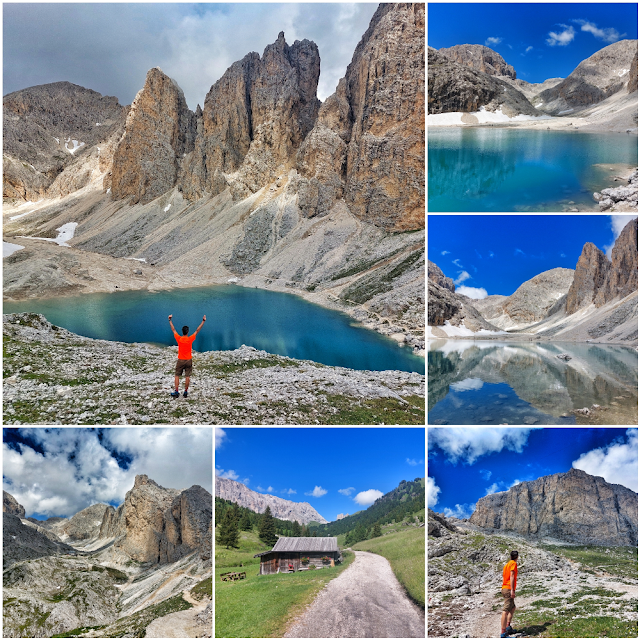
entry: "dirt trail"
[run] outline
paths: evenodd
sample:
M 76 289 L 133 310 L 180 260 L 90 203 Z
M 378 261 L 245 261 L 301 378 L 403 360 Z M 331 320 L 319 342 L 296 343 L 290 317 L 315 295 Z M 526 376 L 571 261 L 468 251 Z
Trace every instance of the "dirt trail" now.
M 356 551 L 356 558 L 351 566 L 327 584 L 307 610 L 289 629 L 284 637 L 289 638 L 425 638 L 425 620 L 423 612 L 406 597 L 387 560 L 381 556 L 372 553 Z
M 197 614 L 204 610 L 209 602 L 206 598 L 201 601 L 194 599 L 188 589 L 183 591 L 183 599 L 194 605 L 191 609 L 177 612 L 155 619 L 146 629 L 146 638 L 189 638 L 202 637 L 198 634 L 202 632 L 202 626 L 198 625 Z

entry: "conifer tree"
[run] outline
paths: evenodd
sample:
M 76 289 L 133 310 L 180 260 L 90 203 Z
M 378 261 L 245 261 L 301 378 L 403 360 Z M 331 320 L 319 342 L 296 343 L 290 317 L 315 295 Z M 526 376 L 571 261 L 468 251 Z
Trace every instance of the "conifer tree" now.
M 275 526 L 270 508 L 268 505 L 262 516 L 259 529 L 259 538 L 266 544 L 270 546 L 274 546 L 277 540 L 275 533 Z
M 298 521 L 294 521 L 292 527 L 292 537 L 300 537 L 302 532 L 301 527 Z
M 239 528 L 244 531 L 249 531 L 253 528 L 252 527 L 251 521 L 249 516 L 248 511 L 244 511 L 239 523 Z
M 237 548 L 238 544 L 239 533 L 237 520 L 235 518 L 232 509 L 228 509 L 225 513 L 219 528 L 217 542 L 221 545 L 226 546 L 227 550 L 232 547 Z
M 374 537 L 379 537 L 382 535 L 381 528 L 379 523 L 376 523 L 373 528 L 372 534 L 371 537 L 376 538 Z

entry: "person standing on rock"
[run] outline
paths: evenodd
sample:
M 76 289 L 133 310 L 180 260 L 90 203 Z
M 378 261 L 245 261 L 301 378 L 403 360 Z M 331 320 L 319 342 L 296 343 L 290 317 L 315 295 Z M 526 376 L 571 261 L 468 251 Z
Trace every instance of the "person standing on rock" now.
M 503 567 L 503 573 L 502 594 L 504 599 L 504 603 L 501 616 L 501 638 L 506 638 L 510 634 L 515 633 L 511 626 L 511 622 L 516 606 L 514 601 L 518 570 L 517 565 L 518 551 L 513 550 L 510 555 L 510 561 Z
M 175 391 L 171 393 L 171 396 L 176 398 L 180 396 L 179 389 L 179 381 L 183 370 L 185 374 L 185 388 L 183 396 L 188 398 L 188 391 L 192 369 L 192 344 L 201 329 L 206 321 L 206 315 L 204 315 L 202 321 L 192 336 L 188 336 L 189 326 L 183 326 L 182 331 L 183 335 L 181 336 L 177 333 L 172 322 L 172 314 L 168 316 L 170 326 L 178 345 L 178 357 L 175 372 Z

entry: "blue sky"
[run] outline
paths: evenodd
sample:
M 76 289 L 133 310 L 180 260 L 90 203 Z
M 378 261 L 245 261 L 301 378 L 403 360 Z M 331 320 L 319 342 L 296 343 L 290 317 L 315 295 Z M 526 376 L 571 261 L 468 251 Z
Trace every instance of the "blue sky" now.
M 216 429 L 215 462 L 216 474 L 242 483 L 254 490 L 297 502 L 309 502 L 327 521 L 334 521 L 339 513 L 352 513 L 365 509 L 379 497 L 396 488 L 401 481 L 425 477 L 425 428 L 232 428 Z
M 482 298 L 488 295 L 510 295 L 524 282 L 544 271 L 559 267 L 574 269 L 586 242 L 591 242 L 605 252 L 609 251 L 623 228 L 635 215 L 430 215 L 428 217 L 428 259 L 437 264 L 446 276 L 452 278 L 457 286 L 456 290 L 475 298 Z
M 499 491 L 505 491 L 518 482 L 534 480 L 542 476 L 568 472 L 572 467 L 603 478 L 608 482 L 625 486 L 638 492 L 638 452 L 637 429 L 599 428 L 508 428 L 469 427 L 465 428 L 428 428 L 428 465 L 427 496 L 429 507 L 448 516 L 464 518 L 470 516 L 478 499 Z
M 437 49 L 460 44 L 479 44 L 487 46 L 499 53 L 516 71 L 518 78 L 535 84 L 551 77 L 567 77 L 580 62 L 611 43 L 623 39 L 637 39 L 637 3 L 428 3 L 428 45 Z
M 322 63 L 317 95 L 322 101 L 334 92 L 340 78 L 344 76 L 356 46 L 366 30 L 378 3 L 37 3 L 3 3 L 3 94 L 36 85 L 60 81 L 67 81 L 118 98 L 122 105 L 130 104 L 143 85 L 148 69 L 158 66 L 183 89 L 189 108 L 195 110 L 197 104 L 203 105 L 206 94 L 231 64 L 253 51 L 262 54 L 266 46 L 276 41 L 280 31 L 284 31 L 287 43 L 291 45 L 295 40 L 310 39 L 318 45 Z
M 136 474 L 144 474 L 165 488 L 184 489 L 197 484 L 211 492 L 213 476 L 212 428 L 126 428 L 3 428 L 3 488 L 25 507 L 26 516 L 42 519 L 54 516 L 68 517 L 93 504 L 102 503 L 118 506 L 123 502 L 127 491 L 132 490 Z

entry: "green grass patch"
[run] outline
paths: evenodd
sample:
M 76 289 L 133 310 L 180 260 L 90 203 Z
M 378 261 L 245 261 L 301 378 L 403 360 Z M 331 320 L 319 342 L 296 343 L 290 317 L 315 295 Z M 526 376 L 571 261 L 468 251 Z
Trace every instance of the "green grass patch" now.
M 610 616 L 596 616 L 585 618 L 573 618 L 573 612 L 565 612 L 539 613 L 525 616 L 517 612 L 513 622 L 518 630 L 523 632 L 526 637 L 566 638 L 615 638 L 638 637 L 638 621 L 626 621 Z
M 97 565 L 93 565 L 91 570 L 93 571 L 104 572 L 113 578 L 116 583 L 123 583 L 128 581 L 128 575 L 125 573 L 114 568 Z
M 334 424 L 338 425 L 351 424 L 418 424 L 423 425 L 425 421 L 425 399 L 420 396 L 407 396 L 403 398 L 407 405 L 394 398 L 356 399 L 350 396 L 334 395 L 322 392 L 326 396 L 329 407 L 337 409 L 336 413 L 328 412 L 319 414 L 322 424 Z
M 195 585 L 190 592 L 193 597 L 200 600 L 207 596 L 212 599 L 212 576 Z
M 381 555 L 389 561 L 396 577 L 405 588 L 412 599 L 423 608 L 425 607 L 425 548 L 424 529 L 411 527 L 399 532 L 360 542 L 352 547 L 356 550 L 367 551 Z
M 579 546 L 545 545 L 539 545 L 542 549 L 580 563 L 585 572 L 594 574 L 600 572 L 604 572 L 618 577 L 638 579 L 638 547 L 611 547 L 591 545 Z
M 345 560 L 342 564 L 313 571 L 296 572 L 292 574 L 257 575 L 257 568 L 247 572 L 246 579 L 233 582 L 225 582 L 217 581 L 215 595 L 215 623 L 216 637 L 235 638 L 248 638 L 283 637 L 288 623 L 301 612 L 305 606 L 311 603 L 319 591 L 332 579 L 336 577 L 348 566 L 356 555 L 349 552 L 343 552 Z M 245 569 L 238 567 L 230 567 L 227 571 Z M 219 567 L 216 562 L 216 575 Z
M 253 558 L 255 554 L 271 549 L 272 548 L 259 540 L 257 532 L 253 531 L 241 531 L 239 537 L 237 549 L 228 549 L 219 546 L 216 541 L 215 554 L 215 565 L 216 569 L 230 567 L 241 567 L 245 568 L 252 565 L 258 566 L 260 562 L 260 558 Z M 225 571 L 216 572 L 215 574 L 227 572 L 226 568 Z M 216 529 L 216 540 L 217 538 L 217 527 Z

